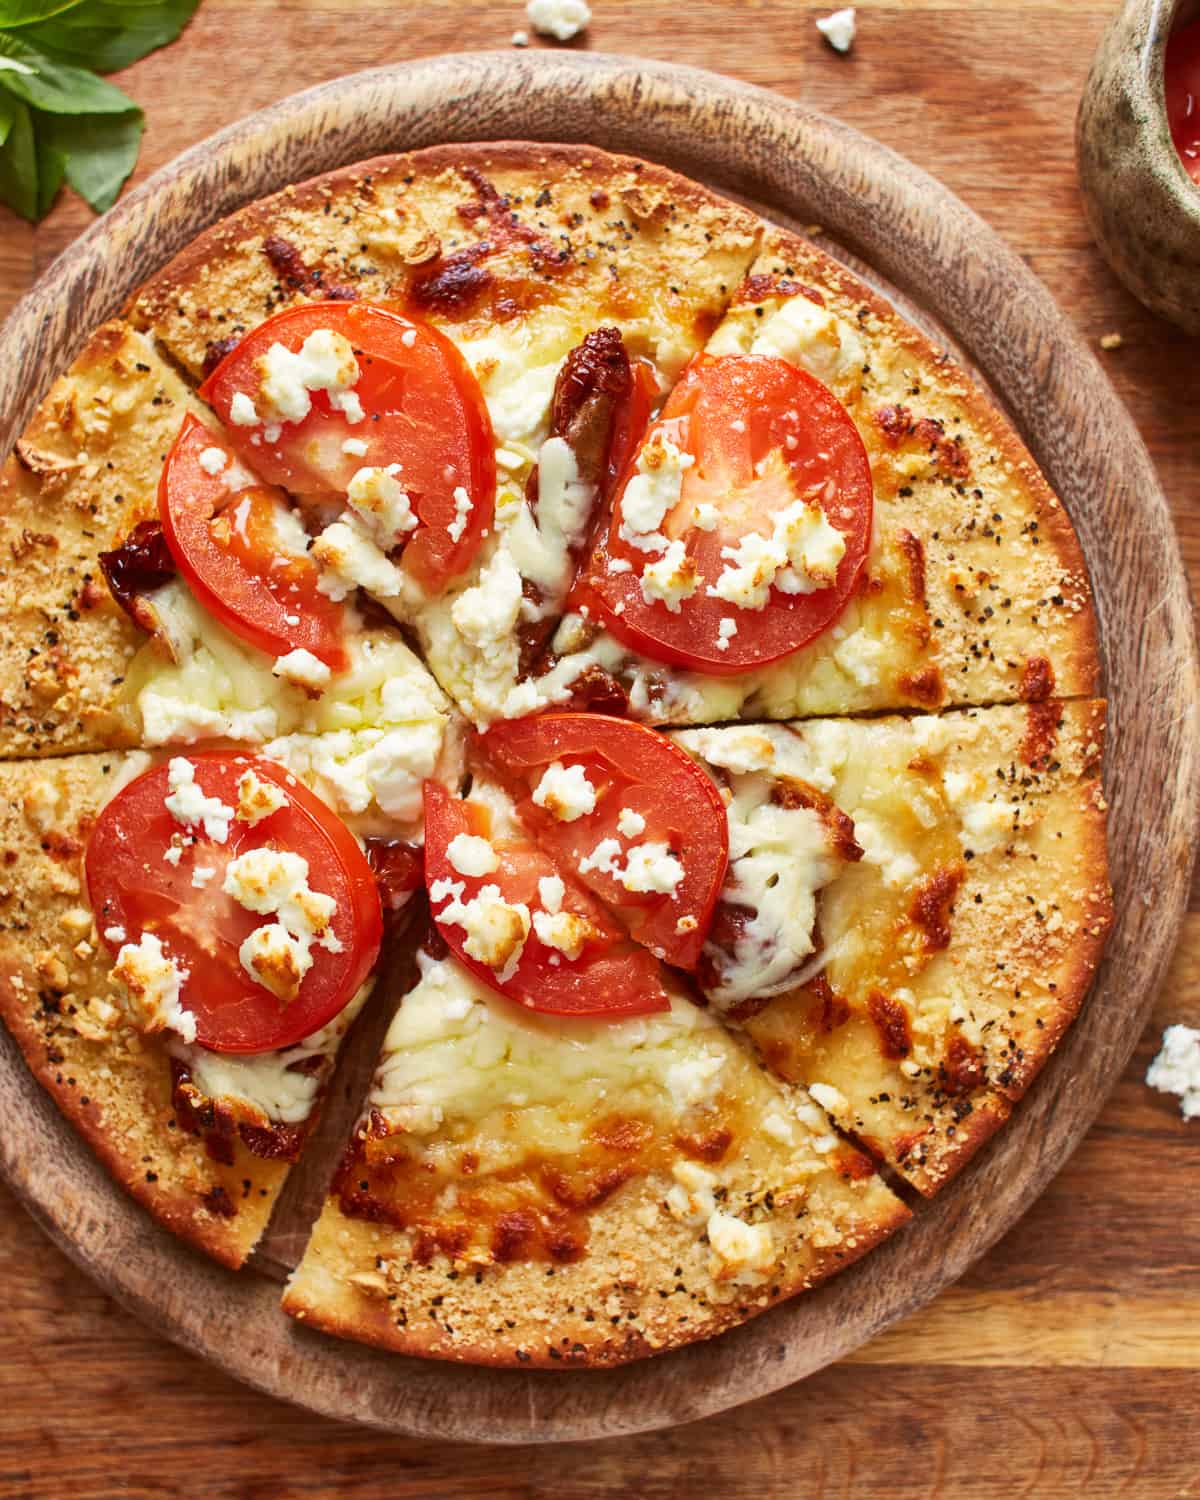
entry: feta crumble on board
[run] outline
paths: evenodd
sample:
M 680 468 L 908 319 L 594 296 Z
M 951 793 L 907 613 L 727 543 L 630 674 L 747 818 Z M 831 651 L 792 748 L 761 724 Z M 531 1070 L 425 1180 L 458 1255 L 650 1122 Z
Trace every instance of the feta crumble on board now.
M 1147 1084 L 1158 1091 L 1177 1095 L 1181 1101 L 1180 1109 L 1184 1119 L 1200 1118 L 1200 1030 L 1179 1023 L 1165 1028 L 1161 1048 L 1145 1075 Z
M 825 17 L 818 18 L 815 23 L 818 30 L 833 49 L 843 54 L 851 51 L 856 35 L 856 14 L 854 8 L 843 8 Z
M 211 476 L 217 475 L 226 467 L 227 457 L 223 450 L 213 445 L 202 450 L 199 456 L 199 465 L 204 472 Z
M 528 0 L 526 11 L 529 22 L 538 33 L 554 37 L 557 41 L 568 41 L 587 28 L 591 20 L 591 11 L 585 0 Z

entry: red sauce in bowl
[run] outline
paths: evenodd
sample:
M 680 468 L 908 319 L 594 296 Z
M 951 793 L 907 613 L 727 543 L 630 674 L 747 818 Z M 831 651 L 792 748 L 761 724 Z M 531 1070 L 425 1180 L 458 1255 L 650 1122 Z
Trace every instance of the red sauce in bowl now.
M 1185 168 L 1193 180 L 1200 184 L 1200 21 L 1173 32 L 1169 38 L 1166 51 L 1164 77 L 1167 117 L 1172 140 Z

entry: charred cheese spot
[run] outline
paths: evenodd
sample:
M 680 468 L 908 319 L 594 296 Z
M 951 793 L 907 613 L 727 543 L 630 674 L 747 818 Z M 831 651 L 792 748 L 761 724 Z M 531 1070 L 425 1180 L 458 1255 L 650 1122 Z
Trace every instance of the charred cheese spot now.
M 870 1018 L 877 1031 L 881 1050 L 886 1059 L 897 1061 L 907 1057 L 913 1048 L 909 1013 L 903 1003 L 876 990 L 870 993 L 867 1002 L 867 1010 Z
M 1028 703 L 1043 702 L 1052 697 L 1055 689 L 1055 675 L 1050 661 L 1044 656 L 1034 656 L 1027 660 L 1023 669 L 1018 690 L 1021 700 Z
M 955 899 L 965 876 L 965 869 L 960 863 L 937 870 L 920 884 L 909 909 L 910 920 L 919 929 L 924 946 L 931 951 L 943 950 L 949 946 L 951 939 L 950 919 Z
M 1027 708 L 1026 729 L 1020 748 L 1020 758 L 1024 764 L 1036 770 L 1045 770 L 1055 749 L 1064 713 L 1062 704 L 1054 702 L 1031 702 Z

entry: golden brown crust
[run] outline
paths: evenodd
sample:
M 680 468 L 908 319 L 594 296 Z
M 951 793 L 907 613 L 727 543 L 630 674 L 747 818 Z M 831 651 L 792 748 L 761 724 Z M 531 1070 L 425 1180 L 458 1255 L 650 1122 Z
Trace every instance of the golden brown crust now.
M 864 1255 L 911 1216 L 878 1176 L 846 1183 L 829 1171 L 815 1190 L 802 1220 L 794 1204 L 769 1220 L 787 1246 L 768 1283 L 732 1290 L 727 1300 L 717 1301 L 706 1267 L 707 1246 L 660 1210 L 663 1183 L 631 1183 L 592 1216 L 592 1250 L 579 1262 L 549 1267 L 539 1263 L 462 1267 L 441 1256 L 425 1266 L 409 1259 L 395 1266 L 397 1235 L 387 1227 L 344 1216 L 334 1199 L 328 1201 L 305 1254 L 283 1297 L 283 1310 L 312 1328 L 407 1354 L 497 1366 L 598 1368 L 656 1354 L 730 1328 L 813 1286 Z M 832 1243 L 819 1249 L 809 1237 L 812 1218 L 827 1226 Z
M 243 1263 L 263 1229 L 288 1168 L 285 1162 L 260 1160 L 234 1140 L 229 1164 L 213 1161 L 198 1138 L 181 1129 L 172 1103 L 170 1060 L 160 1041 L 121 1027 L 109 1036 L 89 1012 L 89 1002 L 110 999 L 109 958 L 97 940 L 81 879 L 82 849 L 93 817 L 121 777 L 144 760 L 117 752 L 0 765 L 0 1015 L 22 1049 L 30 1069 L 117 1181 L 156 1218 L 197 1248 L 232 1268 Z
M 946 685 L 945 703 L 976 704 L 1024 699 L 1022 680 L 1028 661 L 1048 654 L 1055 673 L 1050 691 L 1061 697 L 1088 697 L 1098 689 L 1100 669 L 1095 617 L 1084 559 L 1068 515 L 1015 430 L 977 383 L 877 293 L 809 241 L 781 230 L 770 233 L 750 274 L 788 275 L 818 288 L 830 310 L 852 322 L 863 335 L 870 371 L 862 371 L 851 409 L 877 469 L 877 503 L 909 499 L 910 505 L 895 504 L 895 524 L 918 537 L 925 551 L 926 602 L 934 630 L 934 655 Z M 879 421 L 880 410 L 905 406 L 916 429 L 892 448 Z M 898 457 L 915 460 L 915 473 L 906 477 L 912 496 L 895 495 L 896 480 L 879 482 L 880 469 L 890 469 Z M 962 580 L 974 572 L 988 575 L 968 599 Z M 942 424 L 942 436 L 918 426 L 922 418 Z M 971 649 L 987 639 L 983 657 Z
M 935 719 L 847 721 L 832 796 L 852 820 L 866 857 L 844 869 L 820 897 L 819 922 L 829 961 L 819 978 L 771 1000 L 744 1023 L 769 1065 L 789 1080 L 832 1089 L 834 1103 L 819 1095 L 839 1125 L 927 1194 L 939 1188 L 1001 1124 L 1066 1031 L 1088 989 L 1112 919 L 1099 769 L 1103 729 L 1103 703 L 1077 702 L 972 710 Z M 696 754 L 705 736 L 683 734 L 679 741 Z M 799 737 L 823 733 L 820 723 L 793 726 Z M 1056 719 L 1052 746 L 1044 719 Z
M 135 743 L 136 726 L 121 708 L 120 688 L 128 661 L 144 636 L 115 604 L 99 569 L 99 553 L 115 544 L 139 519 L 156 513 L 159 471 L 185 411 L 194 405 L 185 385 L 145 337 L 114 321 L 97 330 L 71 368 L 53 385 L 0 473 L 0 757 L 48 754 Z
M 135 325 L 150 330 L 194 376 L 202 371 L 209 344 L 235 336 L 292 300 L 351 289 L 377 300 L 403 298 L 460 338 L 484 337 L 498 327 L 542 329 L 551 313 L 578 315 L 585 331 L 607 321 L 621 326 L 631 353 L 649 355 L 668 376 L 674 376 L 714 325 L 757 248 L 762 226 L 756 216 L 663 168 L 589 147 L 503 142 L 438 147 L 368 161 L 318 177 L 247 207 L 200 236 L 134 296 L 126 312 Z M 477 210 L 490 186 L 511 201 L 498 217 Z M 530 237 L 508 235 L 503 221 L 514 211 Z M 474 262 L 471 251 L 486 241 L 494 248 Z M 268 239 L 278 242 L 272 260 L 265 250 Z M 449 265 L 440 290 L 430 287 Z

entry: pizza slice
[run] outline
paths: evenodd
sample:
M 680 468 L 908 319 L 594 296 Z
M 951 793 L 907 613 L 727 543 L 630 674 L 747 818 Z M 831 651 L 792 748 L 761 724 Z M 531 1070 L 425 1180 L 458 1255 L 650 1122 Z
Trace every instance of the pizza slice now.
M 0 1012 L 36 1076 L 121 1184 L 164 1224 L 220 1261 L 237 1267 L 253 1248 L 314 1120 L 336 1053 L 372 987 L 386 918 L 394 928 L 422 877 L 411 825 L 360 839 L 288 766 L 263 754 L 216 752 L 159 758 L 120 750 L 0 765 L 5 914 L 0 943 Z
M 99 555 L 153 510 L 160 470 L 185 414 L 200 408 L 175 370 L 161 358 L 149 338 L 113 321 L 94 333 L 69 371 L 55 382 L 0 472 L 0 610 L 5 624 L 0 645 L 0 757 L 38 755 L 137 744 L 137 726 L 123 709 L 121 692 L 128 663 L 143 636 L 106 588 Z
M 407 1353 L 498 1365 L 609 1365 L 709 1336 L 815 1283 L 855 1260 L 910 1216 L 861 1152 L 838 1136 L 806 1091 L 776 1079 L 668 974 L 661 974 L 667 1007 L 623 1019 L 540 1013 L 501 995 L 435 941 L 419 955 L 419 976 L 395 1014 L 360 1123 L 284 1301 L 284 1310 L 311 1327 Z
M 669 395 L 626 474 L 535 684 L 538 706 L 600 693 L 651 723 L 692 724 L 1087 696 L 1096 690 L 1098 671 L 1094 615 L 1083 561 L 1070 521 L 1016 435 L 974 382 L 855 277 L 802 239 L 774 230 L 705 350 Z
M 357 468 L 394 468 L 382 485 L 411 497 L 419 531 L 384 537 L 350 507 L 317 546 L 353 588 L 359 585 L 417 630 L 427 660 L 444 687 L 477 723 L 520 712 L 533 659 L 557 622 L 599 508 L 607 501 L 655 402 L 713 330 L 756 250 L 761 226 L 754 215 L 661 168 L 590 148 L 500 143 L 428 150 L 369 162 L 300 185 L 244 210 L 197 240 L 137 295 L 128 313 L 204 384 L 201 389 L 255 471 L 299 495 L 345 500 Z M 384 444 L 389 371 L 438 368 L 436 410 L 416 409 L 405 385 L 404 425 L 428 419 L 443 442 L 425 465 L 400 444 Z M 331 330 L 359 352 L 361 367 L 345 384 L 317 358 Z
M 774 1071 L 809 1088 L 839 1126 L 927 1194 L 936 1190 L 1005 1119 L 1073 1020 L 1090 983 L 1111 919 L 1100 780 L 1103 704 L 1055 701 L 927 716 L 687 730 L 671 737 L 713 776 L 729 806 L 730 865 L 697 974 L 709 1001 L 744 1028 Z

